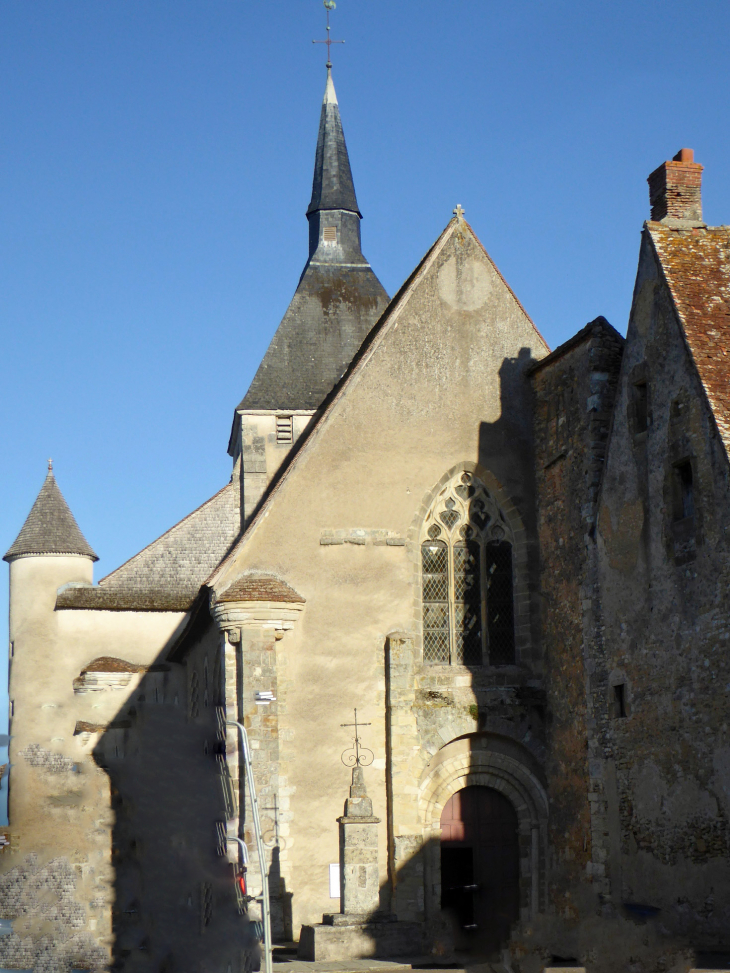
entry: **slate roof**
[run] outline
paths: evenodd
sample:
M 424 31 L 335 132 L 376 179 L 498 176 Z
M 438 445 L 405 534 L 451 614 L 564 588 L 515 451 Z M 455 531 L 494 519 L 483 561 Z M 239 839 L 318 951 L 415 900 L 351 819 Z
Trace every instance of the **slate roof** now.
M 307 262 L 295 294 L 237 411 L 268 410 L 316 410 L 340 378 L 364 340 L 388 304 L 388 296 L 357 245 L 352 249 L 338 251 L 339 256 L 326 262 Z M 332 76 L 329 70 L 321 113 L 314 172 L 312 196 L 307 215 L 315 221 L 320 210 L 338 210 L 350 215 L 341 217 L 356 223 L 360 217 Z
M 290 305 L 238 410 L 316 410 L 343 374 L 369 332 L 388 304 L 387 294 L 369 266 L 342 268 L 337 265 L 308 264 Z
M 216 598 L 216 602 L 250 602 L 255 601 L 268 602 L 295 603 L 300 604 L 305 603 L 305 599 L 283 581 L 271 575 L 261 574 L 250 574 L 242 576 L 235 581 Z
M 78 554 L 87 556 L 95 561 L 99 559 L 84 537 L 56 482 L 52 469 L 50 467 L 45 481 L 18 536 L 4 556 L 4 560 L 9 561 L 16 557 L 31 554 Z
M 705 390 L 726 450 L 730 457 L 730 226 L 674 228 L 655 221 L 646 224 L 682 326 L 688 347 Z
M 320 210 L 333 210 L 340 209 L 361 215 L 358 208 L 350 164 L 343 131 L 338 104 L 331 73 L 331 69 L 328 65 L 326 87 L 320 117 L 311 200 L 307 211 L 307 215 Z
M 187 611 L 194 601 L 203 583 L 230 548 L 240 531 L 240 485 L 235 479 L 205 503 L 120 567 L 100 581 L 98 585 L 65 588 L 57 595 L 56 608 L 77 609 L 152 611 Z

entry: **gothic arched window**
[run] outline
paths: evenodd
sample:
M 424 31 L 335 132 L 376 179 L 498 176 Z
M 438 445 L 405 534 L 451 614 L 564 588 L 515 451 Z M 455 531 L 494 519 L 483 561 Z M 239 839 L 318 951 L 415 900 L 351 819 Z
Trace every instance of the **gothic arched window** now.
M 513 587 L 513 537 L 507 521 L 484 484 L 471 473 L 462 471 L 439 494 L 423 524 L 421 544 L 424 662 L 433 664 L 492 665 L 507 665 L 515 662 Z

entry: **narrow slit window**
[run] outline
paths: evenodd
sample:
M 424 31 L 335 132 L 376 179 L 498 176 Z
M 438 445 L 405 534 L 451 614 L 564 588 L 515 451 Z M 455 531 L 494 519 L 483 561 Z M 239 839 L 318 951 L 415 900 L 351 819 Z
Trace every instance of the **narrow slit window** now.
M 278 416 L 276 419 L 276 442 L 279 444 L 288 444 L 292 443 L 293 437 L 293 416 Z
M 695 512 L 692 465 L 690 460 L 686 460 L 674 465 L 673 474 L 674 509 L 673 513 L 675 522 L 693 517 Z
M 323 241 L 327 243 L 337 243 L 337 226 L 325 226 L 323 229 Z
M 625 718 L 627 714 L 626 711 L 625 684 L 613 685 L 613 714 L 614 718 Z

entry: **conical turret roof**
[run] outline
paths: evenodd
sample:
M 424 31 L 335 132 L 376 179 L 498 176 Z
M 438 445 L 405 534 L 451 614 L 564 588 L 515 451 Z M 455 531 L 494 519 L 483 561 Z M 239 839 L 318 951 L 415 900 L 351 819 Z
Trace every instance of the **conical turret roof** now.
M 48 474 L 37 498 L 17 538 L 4 556 L 4 560 L 8 561 L 23 555 L 62 554 L 80 554 L 98 560 L 97 556 L 84 537 L 56 482 L 50 463 Z
M 326 88 L 321 110 L 311 199 L 306 215 L 322 210 L 344 210 L 360 215 L 356 197 L 348 153 L 345 141 L 339 109 L 330 67 L 328 65 Z

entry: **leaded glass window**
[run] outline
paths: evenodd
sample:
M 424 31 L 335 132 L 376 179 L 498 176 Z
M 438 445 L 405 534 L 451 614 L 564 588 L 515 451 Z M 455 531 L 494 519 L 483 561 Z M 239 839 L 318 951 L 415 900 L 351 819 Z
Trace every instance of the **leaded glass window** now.
M 447 663 L 449 659 L 448 588 L 448 551 L 443 541 L 428 539 L 422 546 L 423 590 L 423 621 L 424 657 L 428 662 L 439 663 Z
M 424 522 L 421 547 L 423 610 L 423 655 L 425 663 L 475 666 L 483 664 L 504 665 L 514 663 L 513 550 L 511 529 L 485 485 L 471 473 L 462 472 L 441 492 Z

